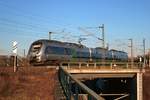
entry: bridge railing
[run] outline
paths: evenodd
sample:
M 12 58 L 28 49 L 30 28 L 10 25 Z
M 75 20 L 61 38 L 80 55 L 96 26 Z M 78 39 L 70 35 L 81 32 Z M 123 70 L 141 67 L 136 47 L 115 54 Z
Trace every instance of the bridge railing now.
M 85 85 L 77 79 L 71 76 L 71 74 L 67 72 L 64 68 L 60 67 L 59 70 L 59 76 L 60 82 L 61 84 L 65 94 L 67 98 L 67 100 L 79 100 L 79 98 L 80 90 L 84 91 L 88 97 L 87 99 L 90 100 L 105 100 L 105 99 L 96 93 L 92 90 L 90 89 Z M 73 93 L 72 88 L 72 83 L 74 83 L 75 89 L 75 90 Z
M 132 66 L 131 62 L 93 62 L 95 63 L 91 62 L 63 62 L 62 61 L 61 66 L 68 68 L 92 68 L 107 69 L 113 69 L 117 68 L 122 69 L 133 69 L 142 68 L 143 66 L 143 64 L 139 63 L 134 63 Z

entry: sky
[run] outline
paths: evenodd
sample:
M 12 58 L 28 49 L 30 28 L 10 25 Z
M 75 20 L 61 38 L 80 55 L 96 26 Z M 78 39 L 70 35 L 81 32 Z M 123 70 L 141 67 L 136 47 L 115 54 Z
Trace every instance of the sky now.
M 142 42 L 144 38 L 146 41 L 146 53 L 150 48 L 150 27 L 149 29 L 150 23 L 150 0 L 0 0 L 0 54 L 12 54 L 12 42 L 17 40 L 18 44 L 17 46 L 18 48 L 18 54 L 23 55 L 24 48 L 27 54 L 29 48 L 32 42 L 39 39 L 48 39 L 49 37 L 48 32 L 53 32 L 51 38 L 55 40 L 73 42 L 78 43 L 79 38 L 87 38 L 81 43 L 89 47 L 95 47 L 102 46 L 102 42 L 96 38 L 102 38 L 102 31 L 96 27 L 100 27 L 103 23 L 105 27 L 105 40 L 109 45 L 109 49 L 113 48 L 118 50 L 122 50 L 130 53 L 130 47 L 129 49 L 130 42 L 128 39 L 133 38 L 134 55 L 139 55 L 143 53 L 143 49 Z

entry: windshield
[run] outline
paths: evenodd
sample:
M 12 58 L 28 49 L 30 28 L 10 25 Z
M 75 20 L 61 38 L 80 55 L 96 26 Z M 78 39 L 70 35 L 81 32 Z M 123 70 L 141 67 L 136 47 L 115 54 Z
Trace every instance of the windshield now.
M 42 46 L 42 43 L 34 43 L 32 46 L 31 51 L 34 52 L 38 53 L 40 50 Z

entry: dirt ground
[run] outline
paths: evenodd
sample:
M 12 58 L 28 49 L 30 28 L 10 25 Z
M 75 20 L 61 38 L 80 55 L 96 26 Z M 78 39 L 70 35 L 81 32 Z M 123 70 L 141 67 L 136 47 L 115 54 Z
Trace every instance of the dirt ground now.
M 6 68 L 0 68 L 0 100 L 54 100 L 54 90 L 56 78 L 56 71 L 55 69 L 41 68 L 21 68 L 17 71 L 19 72 L 14 73 L 12 68 L 8 68 L 4 67 Z

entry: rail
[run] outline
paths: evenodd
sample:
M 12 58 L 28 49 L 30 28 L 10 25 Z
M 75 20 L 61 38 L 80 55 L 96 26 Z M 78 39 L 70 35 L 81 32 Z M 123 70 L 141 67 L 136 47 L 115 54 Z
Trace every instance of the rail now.
M 60 82 L 63 88 L 65 94 L 67 98 L 67 100 L 73 100 L 71 99 L 75 100 L 79 100 L 79 96 L 80 92 L 79 90 L 81 90 L 85 92 L 88 96 L 88 100 L 105 100 L 105 99 L 96 93 L 92 90 L 90 89 L 85 85 L 77 79 L 73 77 L 72 76 L 71 74 L 67 72 L 64 68 L 60 67 L 59 70 L 59 76 Z M 71 84 L 74 83 L 75 85 L 75 91 L 73 94 L 72 90 L 72 88 Z

